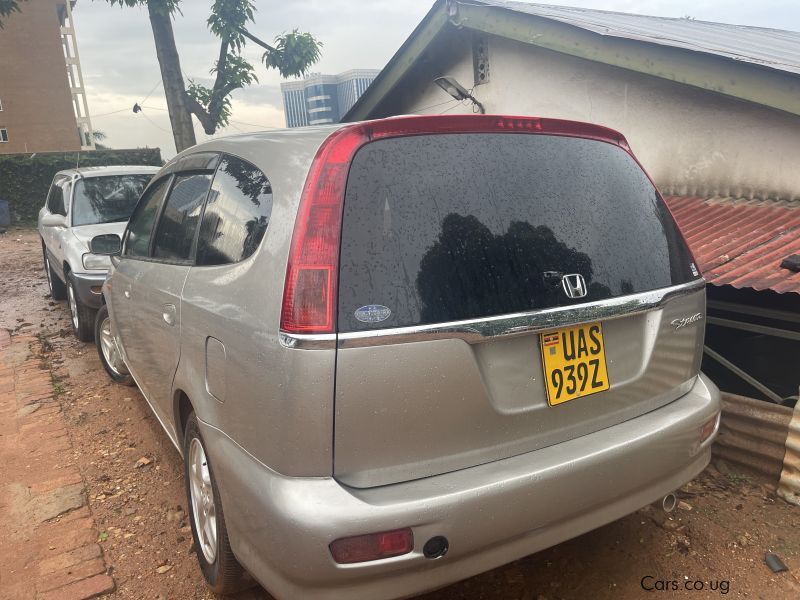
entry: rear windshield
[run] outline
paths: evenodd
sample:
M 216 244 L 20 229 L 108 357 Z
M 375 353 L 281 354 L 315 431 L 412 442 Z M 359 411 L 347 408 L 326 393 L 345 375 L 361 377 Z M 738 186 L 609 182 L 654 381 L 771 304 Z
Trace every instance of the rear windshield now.
M 75 186 L 72 210 L 72 226 L 128 221 L 140 195 L 153 175 L 142 175 L 129 175 L 107 176 L 79 179 Z
M 347 183 L 341 248 L 339 298 L 339 331 L 349 331 L 437 323 L 562 306 L 615 297 L 682 283 L 696 278 L 690 256 L 672 218 L 650 181 L 631 157 L 620 148 L 604 142 L 577 138 L 518 134 L 444 134 L 378 140 L 363 147 L 354 158 Z M 562 281 L 565 275 L 582 275 L 586 295 L 571 300 Z

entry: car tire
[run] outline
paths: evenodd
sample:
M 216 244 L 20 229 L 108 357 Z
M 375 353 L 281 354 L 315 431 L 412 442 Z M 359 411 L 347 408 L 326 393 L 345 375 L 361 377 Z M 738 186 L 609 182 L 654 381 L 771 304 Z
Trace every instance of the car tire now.
M 65 284 L 60 280 L 50 264 L 46 249 L 43 245 L 43 256 L 44 268 L 47 279 L 49 291 L 52 299 L 56 301 L 64 301 L 67 297 L 67 292 Z
M 77 294 L 73 276 L 70 272 L 67 276 L 67 298 L 69 311 L 74 334 L 81 342 L 90 342 L 94 340 L 95 311 L 83 304 Z
M 111 332 L 111 326 L 110 317 L 107 306 L 104 304 L 98 311 L 95 318 L 94 329 L 94 333 L 95 343 L 100 361 L 105 370 L 112 380 L 119 384 L 131 386 L 135 384 L 133 379 L 124 363 L 120 354 L 116 343 Z
M 194 548 L 203 574 L 210 589 L 217 594 L 225 595 L 237 592 L 253 585 L 251 580 L 245 579 L 245 572 L 233 553 L 230 545 L 217 484 L 195 414 L 192 411 L 188 417 L 183 442 L 184 470 L 189 518 L 194 541 Z

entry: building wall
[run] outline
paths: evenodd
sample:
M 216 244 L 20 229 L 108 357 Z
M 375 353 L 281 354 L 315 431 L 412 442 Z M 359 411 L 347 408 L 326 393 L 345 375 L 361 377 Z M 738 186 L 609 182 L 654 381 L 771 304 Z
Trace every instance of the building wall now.
M 281 83 L 287 127 L 294 127 L 339 122 L 341 118 L 353 105 L 370 84 L 379 71 L 375 70 L 352 70 L 336 75 L 311 75 L 301 81 Z
M 619 130 L 626 136 L 634 152 L 664 193 L 775 198 L 799 198 L 800 192 L 800 117 L 780 111 L 678 83 L 496 37 L 489 37 L 490 82 L 476 87 L 474 93 L 490 113 L 545 116 L 594 122 Z M 462 30 L 442 39 L 440 48 L 429 51 L 430 58 L 414 74 L 389 109 L 392 114 L 455 112 L 471 112 L 468 103 L 456 108 L 449 104 L 433 106 L 447 100 L 447 95 L 431 81 L 438 75 L 452 75 L 467 88 L 472 87 L 474 75 L 470 32 Z
M 284 109 L 287 127 L 298 127 L 308 125 L 307 114 L 305 104 L 305 96 L 304 89 L 284 89 L 282 92 L 284 105 Z
M 4 20 L 4 29 L 0 30 L 0 101 L 3 109 L 0 113 L 0 128 L 7 128 L 9 141 L 0 145 L 0 154 L 48 151 L 72 151 L 81 149 L 61 41 L 57 7 L 64 4 L 63 0 L 33 0 L 21 4 L 21 13 L 14 13 Z

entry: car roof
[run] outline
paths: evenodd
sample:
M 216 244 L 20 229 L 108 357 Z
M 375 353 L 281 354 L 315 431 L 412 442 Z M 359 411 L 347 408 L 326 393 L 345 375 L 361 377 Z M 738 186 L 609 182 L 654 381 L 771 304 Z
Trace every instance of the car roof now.
M 191 155 L 206 152 L 217 152 L 228 153 L 246 160 L 268 173 L 274 185 L 280 177 L 291 179 L 295 171 L 307 169 L 320 145 L 331 135 L 339 129 L 365 127 L 369 129 L 368 137 L 373 140 L 373 133 L 379 130 L 391 131 L 406 128 L 413 133 L 509 132 L 522 131 L 527 126 L 531 133 L 572 136 L 599 140 L 611 143 L 630 151 L 624 136 L 619 132 L 603 126 L 578 121 L 528 116 L 460 114 L 456 115 L 400 115 L 365 121 L 331 124 L 254 132 L 214 138 L 186 149 L 168 162 L 168 167 Z M 275 165 L 275 160 L 281 163 L 280 168 L 268 170 Z M 389 137 L 396 135 L 390 132 Z
M 68 169 L 57 172 L 57 175 L 64 175 L 70 177 L 74 177 L 79 176 L 85 178 L 120 175 L 143 174 L 155 174 L 162 168 L 158 166 L 128 165 L 118 165 L 116 166 L 97 166 L 81 167 L 74 169 Z
M 343 127 L 353 125 L 353 123 L 337 123 L 323 125 L 270 130 L 222 136 L 197 144 L 179 154 L 169 162 L 172 162 L 186 155 L 204 151 L 241 153 L 246 155 L 251 153 L 257 154 L 265 148 L 275 144 L 280 145 L 288 141 L 318 145 L 333 132 Z

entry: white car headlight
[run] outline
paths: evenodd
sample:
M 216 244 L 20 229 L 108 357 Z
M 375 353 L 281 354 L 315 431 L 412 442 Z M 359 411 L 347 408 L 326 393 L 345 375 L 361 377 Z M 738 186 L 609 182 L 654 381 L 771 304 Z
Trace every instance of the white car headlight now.
M 88 270 L 107 270 L 109 266 L 109 256 L 99 255 L 89 253 L 83 254 L 82 260 L 84 268 Z

